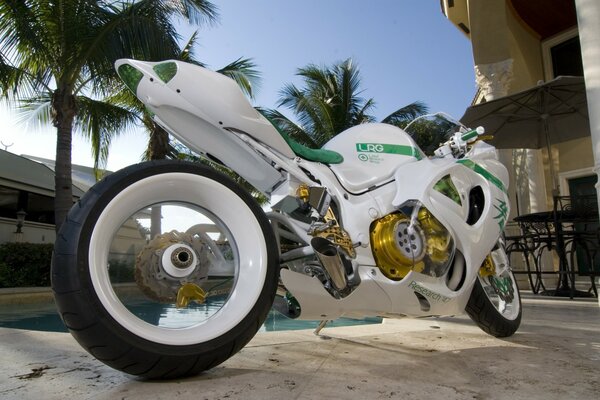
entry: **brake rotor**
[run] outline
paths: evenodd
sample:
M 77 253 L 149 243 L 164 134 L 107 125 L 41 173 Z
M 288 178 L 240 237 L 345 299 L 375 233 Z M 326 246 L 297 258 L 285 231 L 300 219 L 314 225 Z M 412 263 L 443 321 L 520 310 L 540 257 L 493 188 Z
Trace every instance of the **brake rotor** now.
M 135 279 L 138 286 L 145 295 L 154 300 L 163 303 L 172 303 L 176 302 L 179 289 L 187 283 L 193 283 L 198 286 L 201 281 L 207 280 L 209 263 L 208 257 L 209 249 L 199 236 L 175 231 L 166 233 L 155 236 L 141 251 L 136 258 L 135 271 Z M 167 251 L 166 264 L 163 256 Z

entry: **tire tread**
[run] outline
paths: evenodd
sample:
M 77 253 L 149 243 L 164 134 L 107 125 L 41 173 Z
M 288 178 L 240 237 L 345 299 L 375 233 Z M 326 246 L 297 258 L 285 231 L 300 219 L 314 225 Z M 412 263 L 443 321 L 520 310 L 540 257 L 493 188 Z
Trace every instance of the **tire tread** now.
M 508 337 L 513 335 L 519 327 L 521 319 L 521 304 L 518 292 L 515 294 L 519 303 L 519 313 L 515 320 L 508 320 L 498 312 L 487 296 L 479 280 L 477 278 L 465 310 L 471 319 L 485 332 L 495 337 L 500 338 Z

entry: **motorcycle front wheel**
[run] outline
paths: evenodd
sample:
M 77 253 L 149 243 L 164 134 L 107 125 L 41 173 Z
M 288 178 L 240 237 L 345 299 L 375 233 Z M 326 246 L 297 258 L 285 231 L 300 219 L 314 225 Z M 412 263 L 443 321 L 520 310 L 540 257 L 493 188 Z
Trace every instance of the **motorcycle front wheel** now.
M 155 379 L 171 378 L 194 375 L 221 363 L 241 349 L 255 334 L 264 321 L 273 302 L 277 283 L 277 254 L 276 241 L 268 220 L 253 198 L 227 177 L 205 166 L 177 161 L 141 163 L 112 174 L 96 185 L 72 208 L 56 239 L 52 268 L 52 285 L 58 310 L 66 326 L 79 343 L 92 355 L 109 366 L 129 374 Z
M 516 280 L 509 264 L 509 260 L 503 247 L 501 243 L 488 255 L 481 267 L 470 297 L 466 307 L 466 311 L 470 318 L 485 332 L 496 337 L 507 337 L 513 335 L 520 325 L 522 312 L 520 295 Z

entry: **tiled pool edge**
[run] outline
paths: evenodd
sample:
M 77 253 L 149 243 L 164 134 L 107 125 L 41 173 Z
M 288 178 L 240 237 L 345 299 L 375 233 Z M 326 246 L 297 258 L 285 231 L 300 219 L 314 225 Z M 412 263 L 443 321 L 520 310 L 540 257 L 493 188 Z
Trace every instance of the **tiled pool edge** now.
M 51 287 L 16 287 L 14 288 L 0 288 L 0 305 L 15 305 L 35 303 L 53 303 L 54 301 L 53 293 Z

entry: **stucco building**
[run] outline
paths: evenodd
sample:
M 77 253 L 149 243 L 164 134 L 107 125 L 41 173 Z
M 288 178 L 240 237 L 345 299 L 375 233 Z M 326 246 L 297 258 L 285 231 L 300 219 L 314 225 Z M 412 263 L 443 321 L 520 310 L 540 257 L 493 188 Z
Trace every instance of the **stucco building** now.
M 442 11 L 461 33 L 467 36 L 472 43 L 474 66 L 474 76 L 479 88 L 473 103 L 488 101 L 525 90 L 535 86 L 541 81 L 549 81 L 558 76 L 567 75 L 585 77 L 591 129 L 591 136 L 552 145 L 551 151 L 559 186 L 559 194 L 567 196 L 574 185 L 587 186 L 586 191 L 595 192 L 596 175 L 600 152 L 600 55 L 600 1 L 593 0 L 441 0 Z M 547 210 L 552 204 L 552 181 L 547 149 L 516 150 L 501 150 L 501 157 L 511 172 L 512 217 L 518 210 L 522 213 Z
M 552 209 L 554 195 L 589 194 L 598 196 L 599 187 L 597 174 L 600 167 L 600 0 L 441 0 L 442 12 L 472 44 L 475 79 L 478 88 L 473 104 L 495 100 L 530 89 L 561 76 L 581 76 L 584 81 L 591 134 L 575 139 L 552 144 L 549 148 L 500 150 L 501 161 L 508 167 L 510 174 L 511 216 Z M 542 269 L 558 269 L 555 254 L 554 261 L 546 253 Z
M 53 243 L 55 239 L 54 212 L 54 172 L 52 168 L 40 162 L 2 150 L 0 150 L 0 243 L 6 242 L 17 241 L 36 243 Z M 74 200 L 79 199 L 88 188 L 81 180 L 74 180 L 73 189 Z M 15 235 L 17 224 L 21 225 L 21 235 Z

